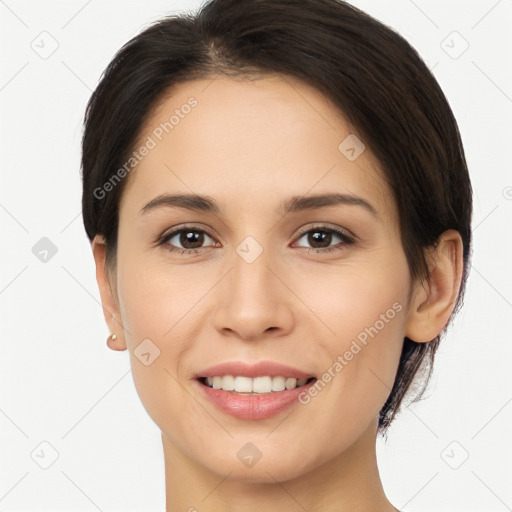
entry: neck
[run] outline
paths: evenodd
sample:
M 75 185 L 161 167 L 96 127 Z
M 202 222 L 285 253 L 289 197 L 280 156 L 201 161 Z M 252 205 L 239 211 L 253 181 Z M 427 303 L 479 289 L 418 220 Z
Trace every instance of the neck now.
M 213 509 L 217 512 L 235 512 L 241 510 L 245 512 L 268 512 L 278 510 L 281 506 L 288 512 L 347 512 L 355 510 L 363 512 L 396 512 L 397 510 L 386 498 L 379 475 L 376 457 L 376 442 L 377 422 L 375 419 L 356 442 L 347 450 L 310 472 L 293 479 L 279 482 L 271 478 L 263 483 L 252 483 L 230 479 L 228 475 L 215 473 L 191 458 L 163 434 L 162 438 L 164 451 L 166 490 L 166 512 L 186 511 L 191 512 L 200 512 Z

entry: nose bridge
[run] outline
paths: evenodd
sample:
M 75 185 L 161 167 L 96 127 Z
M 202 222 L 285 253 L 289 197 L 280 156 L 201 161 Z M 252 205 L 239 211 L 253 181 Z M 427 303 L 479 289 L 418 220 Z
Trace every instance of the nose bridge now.
M 258 300 L 262 294 L 270 299 L 270 288 L 269 277 L 272 275 L 268 268 L 271 260 L 272 259 L 268 249 L 264 250 L 262 246 L 252 237 L 248 237 L 235 248 L 236 256 L 233 254 L 233 269 L 232 284 L 235 290 L 243 295 L 238 299 L 243 299 L 244 293 L 249 300 Z
M 269 249 L 259 242 L 252 236 L 247 236 L 236 247 L 232 259 L 233 269 L 230 284 L 230 293 L 235 301 L 241 305 L 245 303 L 253 308 L 263 310 L 264 306 L 268 306 L 277 299 L 274 295 L 275 288 L 270 281 L 273 276 L 268 267 L 272 265 L 272 256 Z
M 246 236 L 235 248 L 234 254 L 229 259 L 232 268 L 220 292 L 224 295 L 220 300 L 215 316 L 215 325 L 218 330 L 235 332 L 244 339 L 256 338 L 271 327 L 280 331 L 286 331 L 292 326 L 293 319 L 289 304 L 285 297 L 286 293 L 283 286 L 269 268 L 277 266 L 269 249 L 252 236 Z

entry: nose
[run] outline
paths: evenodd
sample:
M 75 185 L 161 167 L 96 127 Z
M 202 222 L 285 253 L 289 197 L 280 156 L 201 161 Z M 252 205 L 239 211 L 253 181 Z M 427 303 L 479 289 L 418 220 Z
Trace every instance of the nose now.
M 285 284 L 286 278 L 283 272 L 279 271 L 279 265 L 269 255 L 269 251 L 264 251 L 257 259 L 249 263 L 235 253 L 232 259 L 232 269 L 221 283 L 216 292 L 215 302 L 217 306 L 214 317 L 214 326 L 222 335 L 229 335 L 247 341 L 256 341 L 271 337 L 278 337 L 288 334 L 293 328 L 294 320 L 293 307 L 294 309 L 293 294 Z

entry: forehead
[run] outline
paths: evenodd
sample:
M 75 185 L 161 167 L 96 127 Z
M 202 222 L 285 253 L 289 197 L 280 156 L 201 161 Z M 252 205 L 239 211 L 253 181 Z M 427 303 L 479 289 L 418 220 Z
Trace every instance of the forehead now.
M 221 204 L 234 203 L 239 210 L 252 198 L 259 197 L 271 208 L 284 197 L 337 191 L 371 198 L 376 209 L 392 216 L 397 212 L 379 165 L 370 149 L 346 121 L 343 115 L 331 101 L 314 88 L 292 77 L 268 75 L 258 79 L 234 78 L 222 76 L 184 82 L 170 88 L 151 110 L 141 128 L 134 151 L 148 147 L 131 172 L 122 197 L 122 207 L 140 208 L 158 194 L 176 192 L 202 194 L 217 198 Z

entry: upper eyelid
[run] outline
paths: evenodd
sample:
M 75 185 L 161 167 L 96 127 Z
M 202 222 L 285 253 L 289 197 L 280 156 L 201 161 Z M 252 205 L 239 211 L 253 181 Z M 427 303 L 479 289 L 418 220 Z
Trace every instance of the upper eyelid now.
M 160 240 L 164 239 L 168 239 L 182 232 L 191 231 L 196 231 L 205 233 L 213 239 L 217 239 L 207 228 L 201 227 L 194 225 L 189 226 L 185 225 L 186 226 L 179 227 L 175 229 L 174 228 L 167 232 L 164 232 L 159 238 Z
M 335 232 L 339 232 L 350 238 L 356 239 L 356 235 L 346 228 L 340 227 L 333 227 L 327 224 L 320 223 L 312 226 L 307 226 L 303 228 L 299 228 L 299 230 L 296 236 L 301 236 L 315 229 Z
M 315 229 L 320 229 L 345 232 L 349 235 L 355 237 L 351 231 L 346 228 L 340 227 L 333 227 L 327 224 L 318 223 L 311 226 L 300 227 L 295 236 L 301 235 Z M 175 229 L 171 229 L 168 233 L 161 234 L 161 238 L 167 237 L 187 230 L 194 231 L 203 231 L 211 237 L 214 238 L 216 237 L 210 232 L 208 228 L 201 227 L 197 225 L 185 225 Z

